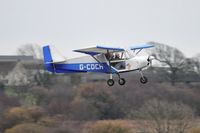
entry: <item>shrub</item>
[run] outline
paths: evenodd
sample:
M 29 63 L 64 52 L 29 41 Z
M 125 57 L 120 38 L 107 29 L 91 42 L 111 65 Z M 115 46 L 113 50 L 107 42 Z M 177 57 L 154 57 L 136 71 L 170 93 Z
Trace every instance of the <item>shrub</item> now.
M 51 116 L 46 116 L 41 118 L 37 123 L 40 125 L 46 126 L 49 127 L 58 127 L 61 123 L 63 120 L 65 116 L 61 115 L 57 115 L 50 117 Z
M 102 119 L 100 120 L 107 119 L 119 119 L 124 117 L 124 111 L 119 105 L 117 101 L 117 98 L 109 89 L 103 88 L 100 89 L 100 88 L 93 86 L 89 84 L 90 85 L 81 86 L 80 89 L 80 94 L 81 98 L 85 99 L 93 108 L 97 110 L 98 114 L 98 119 Z
M 23 120 L 26 121 L 37 121 L 43 113 L 43 109 L 40 107 L 34 106 L 36 107 L 28 107 L 30 108 L 22 107 L 14 107 L 9 110 L 7 114 L 8 117 L 10 117 Z
M 8 129 L 4 132 L 7 133 L 43 133 L 48 132 L 46 127 L 41 126 L 36 124 L 30 123 L 26 124 L 21 124 L 17 125 L 10 129 Z
M 188 131 L 188 133 L 200 133 L 200 127 L 195 127 L 197 128 L 193 128 Z
M 99 121 L 101 122 L 96 122 L 95 124 L 90 127 L 89 132 L 90 133 L 130 133 L 130 127 L 128 123 L 127 122 L 119 121 Z
M 76 98 L 75 100 L 71 102 L 71 106 L 69 114 L 69 118 L 73 120 L 94 120 L 98 118 L 99 114 L 98 110 L 92 105 L 89 101 L 82 98 Z
M 43 114 L 43 109 L 40 107 L 28 107 L 30 108 L 22 107 L 14 107 L 10 109 L 1 117 L 0 126 L 0 131 L 3 130 L 10 128 L 17 124 L 21 123 L 30 122 L 34 122 L 38 121 L 38 120 Z
M 152 131 L 156 133 L 185 133 L 192 125 L 192 123 L 194 119 L 194 111 L 188 106 L 182 103 L 171 103 L 167 101 L 164 101 L 156 99 L 153 99 L 146 102 L 145 103 L 139 110 L 137 113 L 139 120 L 146 120 L 142 122 L 138 121 L 139 122 L 141 127 L 139 130 L 140 130 L 143 132 L 151 133 Z

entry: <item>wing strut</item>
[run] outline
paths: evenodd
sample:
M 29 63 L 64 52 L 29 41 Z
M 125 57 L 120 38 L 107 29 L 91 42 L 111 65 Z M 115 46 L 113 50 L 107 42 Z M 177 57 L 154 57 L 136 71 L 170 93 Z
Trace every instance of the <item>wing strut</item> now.
M 141 50 L 137 51 L 136 55 L 140 53 L 143 49 L 139 49 Z
M 99 63 L 103 63 L 101 62 L 93 55 L 90 55 Z
M 109 65 L 110 75 L 112 72 L 110 60 L 110 56 L 108 59 Z M 108 48 L 107 50 L 107 54 L 110 55 Z

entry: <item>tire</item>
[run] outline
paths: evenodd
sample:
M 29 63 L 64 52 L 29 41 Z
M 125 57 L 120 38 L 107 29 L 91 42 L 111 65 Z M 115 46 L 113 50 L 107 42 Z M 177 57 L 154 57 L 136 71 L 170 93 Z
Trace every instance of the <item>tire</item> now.
M 144 76 L 140 78 L 140 82 L 143 84 L 146 84 L 148 81 L 147 77 Z
M 124 85 L 126 82 L 124 78 L 120 78 L 118 81 L 119 85 Z
M 107 82 L 107 83 L 109 86 L 113 86 L 114 84 L 114 80 L 113 79 L 109 79 Z

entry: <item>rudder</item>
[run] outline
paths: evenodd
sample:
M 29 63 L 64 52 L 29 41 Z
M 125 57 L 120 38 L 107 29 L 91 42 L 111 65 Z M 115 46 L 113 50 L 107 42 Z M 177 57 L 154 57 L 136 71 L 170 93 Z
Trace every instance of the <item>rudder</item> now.
M 47 64 L 45 63 L 49 63 L 53 62 L 53 60 L 51 54 L 50 48 L 48 44 L 47 46 L 44 46 L 43 49 L 44 63 Z

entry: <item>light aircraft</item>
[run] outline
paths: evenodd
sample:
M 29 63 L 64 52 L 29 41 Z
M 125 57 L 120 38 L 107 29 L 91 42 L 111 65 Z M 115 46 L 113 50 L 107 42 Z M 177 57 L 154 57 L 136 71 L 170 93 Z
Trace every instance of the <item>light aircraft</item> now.
M 147 69 L 150 65 L 151 64 L 153 59 L 155 59 L 151 56 L 139 56 L 138 54 L 144 49 L 150 48 L 155 46 L 149 44 L 141 44 L 143 45 L 133 46 L 127 49 L 126 48 L 118 47 L 113 47 L 103 46 L 99 45 L 80 49 L 74 50 L 74 52 L 78 52 L 83 53 L 88 55 L 86 56 L 85 56 L 77 58 L 67 59 L 55 53 L 57 52 L 51 47 L 53 46 L 47 45 L 43 47 L 44 63 L 45 68 L 49 71 L 55 73 L 75 73 L 96 72 L 110 74 L 110 78 L 106 81 L 109 86 L 114 86 L 113 74 L 117 74 L 118 76 L 118 82 L 120 85 L 124 85 L 126 81 L 125 80 L 125 79 L 120 77 L 120 73 L 122 73 L 134 71 L 139 71 L 141 75 L 140 81 L 143 85 L 144 84 L 148 82 L 148 79 L 144 76 L 143 75 L 142 70 Z

